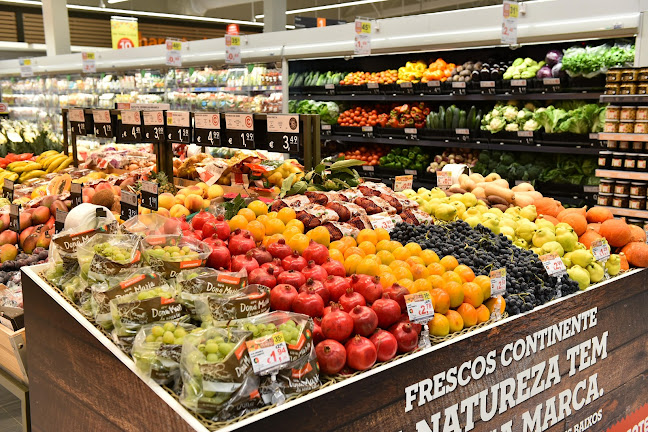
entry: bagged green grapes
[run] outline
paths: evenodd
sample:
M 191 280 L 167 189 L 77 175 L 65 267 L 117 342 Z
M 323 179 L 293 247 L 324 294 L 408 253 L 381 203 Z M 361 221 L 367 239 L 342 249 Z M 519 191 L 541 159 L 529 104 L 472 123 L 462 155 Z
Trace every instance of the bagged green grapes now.
M 248 286 L 241 291 L 228 294 L 203 294 L 199 295 L 194 298 L 196 313 L 204 325 L 213 325 L 220 326 L 225 325 L 229 322 L 253 317 L 268 311 L 270 307 L 269 289 L 263 285 L 254 284 Z
M 178 235 L 148 235 L 142 240 L 144 255 L 148 265 L 152 267 L 166 278 L 175 278 L 182 270 L 198 268 L 204 266 L 208 257 L 211 252 L 211 248 L 205 243 L 192 238 L 183 237 Z
M 158 213 L 150 213 L 146 214 L 140 214 L 131 218 L 123 223 L 121 227 L 122 232 L 133 234 L 143 237 L 150 235 L 181 235 L 182 231 L 178 220 L 163 216 Z
M 199 295 L 204 294 L 231 295 L 242 291 L 247 284 L 247 273 L 244 269 L 238 272 L 232 272 L 224 271 L 203 267 L 181 271 L 176 278 L 176 286 L 178 293 L 178 301 L 186 306 L 194 319 L 199 319 L 195 309 L 194 301 Z
M 123 271 L 128 269 L 137 268 L 142 266 L 140 246 L 140 238 L 136 236 L 128 234 L 97 234 L 77 248 L 77 258 L 81 271 L 82 276 L 91 281 L 102 281 Z

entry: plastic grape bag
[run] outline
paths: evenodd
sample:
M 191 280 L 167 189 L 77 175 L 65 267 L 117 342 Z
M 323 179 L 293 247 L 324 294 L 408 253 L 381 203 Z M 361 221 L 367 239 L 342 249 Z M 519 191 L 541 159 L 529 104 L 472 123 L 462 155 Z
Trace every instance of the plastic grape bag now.
M 225 325 L 229 322 L 253 317 L 268 311 L 270 307 L 270 292 L 269 288 L 256 284 L 248 286 L 241 291 L 230 294 L 202 294 L 194 298 L 196 313 L 205 326 L 213 325 L 220 326 Z
M 142 264 L 140 246 L 140 238 L 130 234 L 97 234 L 78 247 L 77 252 L 77 259 L 81 270 L 81 274 L 86 277 L 91 281 L 102 281 L 125 270 L 141 267 Z
M 200 319 L 196 312 L 194 302 L 199 295 L 209 293 L 224 295 L 228 295 L 240 292 L 247 286 L 247 271 L 244 269 L 238 272 L 231 272 L 218 270 L 210 268 L 201 267 L 194 269 L 181 271 L 176 278 L 176 286 L 178 293 L 178 301 L 187 307 L 193 319 Z
M 205 243 L 192 238 L 189 238 L 176 235 L 149 235 L 142 240 L 142 244 L 144 248 L 144 256 L 149 265 L 166 278 L 175 278 L 180 271 L 204 266 L 208 257 L 211 252 L 211 248 Z
M 179 220 L 166 217 L 156 213 L 150 213 L 148 214 L 139 214 L 124 222 L 121 226 L 122 232 L 134 234 L 143 237 L 150 235 L 181 235 L 182 231 Z

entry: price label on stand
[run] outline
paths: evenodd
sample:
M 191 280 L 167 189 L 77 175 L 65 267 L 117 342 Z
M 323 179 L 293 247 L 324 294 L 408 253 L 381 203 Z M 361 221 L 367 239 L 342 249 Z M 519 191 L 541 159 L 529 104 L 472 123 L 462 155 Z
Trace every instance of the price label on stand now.
M 525 79 L 514 79 L 512 80 L 511 81 L 511 92 L 513 93 L 522 94 L 526 94 L 527 92 L 527 80 Z
M 502 44 L 514 45 L 517 44 L 517 24 L 519 13 L 519 5 L 517 1 L 509 0 L 503 0 L 503 17 L 501 33 L 501 40 Z
M 600 239 L 594 240 L 591 245 L 592 247 L 592 253 L 595 260 L 600 262 L 604 262 L 608 260 L 610 256 L 610 248 L 606 241 Z
M 489 276 L 491 280 L 491 297 L 501 296 L 506 293 L 506 271 L 505 267 L 500 269 L 491 271 Z
M 300 145 L 300 128 L 298 115 L 282 114 L 268 114 L 267 117 L 267 150 L 274 152 L 287 153 L 299 153 Z
M 400 176 L 395 176 L 394 181 L 394 191 L 399 192 L 400 192 L 407 189 L 412 189 L 413 181 L 413 175 L 404 175 Z
M 405 138 L 405 139 L 412 140 L 416 140 L 418 139 L 417 130 L 416 128 L 404 128 Z
M 142 186 L 140 190 L 141 196 L 141 203 L 142 207 L 155 211 L 159 210 L 158 209 L 158 184 L 154 182 L 148 181 L 142 181 Z
M 19 59 L 20 72 L 20 76 L 23 77 L 33 77 L 32 60 L 33 59 L 25 58 L 24 58 Z
M 220 113 L 194 113 L 194 142 L 199 145 L 221 147 Z
M 402 82 L 400 83 L 400 87 L 401 91 L 405 94 L 412 94 L 414 93 L 413 89 L 413 85 L 412 82 L 406 81 L 407 82 Z
M 4 181 L 2 189 L 2 197 L 12 202 L 14 198 L 14 181 L 8 179 L 4 179 Z
M 94 124 L 94 133 L 96 137 L 111 138 L 113 137 L 113 132 L 111 115 L 109 110 L 93 110 L 92 112 Z
M 373 138 L 374 136 L 374 131 L 373 126 L 362 126 L 362 137 L 367 138 Z
M 427 324 L 434 316 L 434 310 L 430 293 L 427 291 L 422 291 L 413 294 L 409 294 L 404 296 L 406 304 L 406 307 L 409 318 L 412 323 L 421 324 Z
M 132 110 L 123 110 L 119 113 L 121 114 L 121 119 L 118 119 L 118 128 L 119 134 L 117 138 L 117 142 L 130 143 L 137 143 L 142 142 L 142 128 L 141 115 L 140 111 Z
M 560 84 L 560 78 L 543 78 L 542 81 L 544 87 L 546 92 L 559 92 L 561 91 Z
M 465 95 L 466 93 L 466 82 L 460 81 L 462 82 L 452 82 L 451 86 L 452 88 L 452 94 L 457 95 Z
M 96 73 L 96 61 L 94 52 L 82 52 L 82 73 Z
M 229 64 L 241 64 L 241 50 L 240 46 L 241 44 L 241 40 L 240 36 L 229 35 L 227 33 L 224 37 L 225 39 L 225 62 Z
M 142 113 L 143 123 L 143 134 L 142 141 L 149 143 L 158 143 L 164 141 L 164 116 L 163 111 L 145 111 Z
M 68 213 L 68 212 L 60 210 L 61 209 L 56 209 L 55 220 L 55 233 L 57 234 L 61 232 L 64 228 L 65 221 L 67 217 Z
M 166 133 L 167 141 L 175 143 L 183 143 L 187 144 L 191 143 L 191 122 L 190 124 L 191 113 L 184 111 L 166 111 Z
M 561 275 L 566 273 L 566 268 L 563 262 L 559 256 L 555 254 L 547 254 L 539 257 L 545 269 L 549 275 L 557 277 Z
M 289 362 L 290 358 L 284 338 L 283 333 L 277 332 L 271 335 L 262 337 L 246 342 L 247 348 L 251 361 L 253 370 L 255 374 L 263 375 L 267 371 L 274 369 Z
M 480 84 L 480 89 L 482 94 L 494 94 L 496 93 L 495 88 L 495 81 L 481 81 Z
M 20 204 L 10 204 L 10 209 L 9 213 L 10 217 L 9 224 L 9 229 L 17 233 L 21 233 L 20 222 Z
M 436 173 L 437 185 L 440 189 L 445 190 L 449 189 L 452 185 L 452 173 L 448 171 L 437 171 Z
M 369 21 L 357 19 L 355 21 L 355 36 L 354 55 L 367 55 L 371 54 L 371 45 L 372 23 Z
M 83 184 L 79 183 L 71 183 L 70 195 L 71 201 L 71 208 L 74 208 L 79 205 L 83 203 L 82 194 L 82 192 Z
M 440 94 L 441 92 L 441 83 L 442 82 L 434 80 L 436 81 L 428 81 L 427 84 L 427 88 L 429 93 L 436 94 Z
M 225 132 L 227 137 L 226 144 L 229 147 L 247 149 L 255 149 L 254 121 L 252 114 L 230 114 L 225 114 L 226 130 Z
M 367 89 L 368 89 L 370 94 L 374 94 L 375 95 L 380 94 L 379 83 L 374 82 L 372 83 L 367 83 Z
M 374 230 L 375 229 L 382 228 L 390 232 L 396 227 L 393 220 L 388 214 L 384 213 L 379 213 L 377 214 L 367 216 Z
M 166 65 L 174 67 L 182 67 L 182 59 L 181 55 L 182 47 L 182 42 L 177 40 L 166 39 Z
M 84 110 L 76 108 L 70 108 L 68 111 L 68 119 L 70 122 L 73 133 L 78 136 L 83 136 L 87 135 L 86 123 L 85 118 Z
M 532 145 L 533 145 L 534 141 L 534 136 L 533 131 L 517 131 L 517 135 L 520 139 L 523 144 Z
M 135 193 L 128 191 L 122 191 L 121 198 L 121 206 L 120 217 L 122 221 L 126 221 L 133 217 L 138 215 L 138 201 L 137 196 Z
M 332 135 L 332 129 L 331 125 L 327 124 L 321 124 L 321 135 L 329 136 Z

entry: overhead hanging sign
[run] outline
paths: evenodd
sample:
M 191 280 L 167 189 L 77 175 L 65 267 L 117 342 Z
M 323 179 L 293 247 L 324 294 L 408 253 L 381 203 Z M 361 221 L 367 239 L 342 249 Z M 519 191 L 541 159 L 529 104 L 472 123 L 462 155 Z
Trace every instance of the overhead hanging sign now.
M 20 73 L 21 77 L 33 77 L 32 61 L 31 59 L 25 58 L 20 58 L 19 61 L 20 69 Z
M 371 54 L 371 42 L 372 24 L 369 20 L 355 19 L 355 39 L 354 54 L 359 55 L 367 55 Z
M 166 39 L 166 66 L 182 67 L 182 59 L 181 54 L 182 46 L 182 42 L 178 40 Z
M 125 49 L 139 47 L 138 23 L 137 18 L 121 17 L 112 16 L 111 19 L 111 26 L 112 48 L 115 49 Z
M 96 61 L 94 52 L 82 52 L 82 69 L 83 73 L 96 73 Z
M 241 49 L 240 51 L 241 40 L 240 36 L 237 36 L 226 34 L 224 38 L 225 38 L 225 62 L 229 64 L 241 64 Z
M 513 45 L 517 44 L 517 22 L 519 14 L 519 5 L 517 1 L 509 0 L 503 0 L 503 17 L 501 37 L 501 42 L 504 44 Z

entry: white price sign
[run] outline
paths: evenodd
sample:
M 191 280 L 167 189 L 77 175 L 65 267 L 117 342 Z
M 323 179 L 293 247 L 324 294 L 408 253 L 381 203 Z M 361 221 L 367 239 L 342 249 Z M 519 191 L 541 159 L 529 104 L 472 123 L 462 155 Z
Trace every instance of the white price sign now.
M 131 110 L 123 110 L 119 113 L 121 114 L 122 124 L 129 125 L 141 125 L 141 115 L 139 111 Z
M 22 77 L 33 77 L 32 60 L 30 59 L 19 59 L 20 71 L 21 78 Z
M 268 132 L 287 133 L 299 133 L 299 115 L 281 114 L 267 114 L 267 126 Z
M 371 22 L 357 19 L 355 21 L 355 39 L 354 54 L 359 55 L 367 55 L 371 54 L 371 40 L 372 26 Z
M 509 0 L 503 0 L 503 18 L 501 34 L 501 42 L 504 44 L 513 45 L 517 44 L 517 22 L 519 14 L 519 5 L 517 1 Z
M 440 189 L 445 190 L 449 189 L 452 185 L 453 184 L 452 179 L 452 173 L 448 171 L 437 171 L 436 173 L 437 181 L 437 185 Z
M 96 60 L 94 52 L 82 52 L 82 69 L 83 73 L 96 73 Z
M 171 66 L 178 67 L 182 67 L 182 59 L 181 55 L 182 47 L 182 42 L 176 40 L 166 39 L 166 65 Z
M 592 252 L 594 257 L 596 261 L 601 261 L 603 262 L 608 260 L 610 256 L 610 247 L 606 242 L 601 239 L 596 239 L 592 244 Z
M 182 111 L 167 111 L 167 125 L 171 126 L 184 127 L 190 127 L 190 113 Z
M 194 122 L 195 128 L 202 129 L 220 129 L 220 114 L 214 113 L 215 114 L 207 113 L 194 113 Z
M 540 256 L 540 259 L 545 269 L 550 276 L 560 276 L 566 272 L 566 268 L 563 262 L 560 257 L 555 254 L 548 254 Z
M 379 214 L 369 215 L 368 217 L 373 228 L 374 229 L 382 228 L 388 230 L 386 231 L 391 231 L 395 226 L 394 222 L 388 214 L 384 213 L 377 213 Z
M 74 122 L 85 122 L 85 118 L 84 111 L 85 110 L 81 109 L 70 108 L 68 111 L 68 117 L 69 121 Z
M 434 310 L 430 293 L 427 291 L 423 291 L 412 294 L 404 295 L 408 315 L 411 322 L 419 324 L 427 324 L 434 316 Z
M 241 51 L 240 47 L 241 43 L 241 39 L 240 36 L 226 35 L 225 36 L 225 62 L 229 64 L 241 64 Z
M 110 111 L 108 110 L 93 110 L 92 115 L 93 113 L 93 121 L 96 123 L 107 124 L 111 123 Z
M 277 367 L 289 362 L 290 358 L 282 332 L 278 332 L 268 336 L 259 338 L 246 342 L 254 373 L 261 374 L 266 371 Z
M 501 296 L 506 293 L 506 271 L 505 267 L 500 269 L 491 271 L 489 276 L 491 280 L 491 297 Z
M 400 176 L 395 176 L 394 183 L 394 191 L 399 192 L 400 192 L 407 189 L 412 189 L 413 181 L 413 175 L 404 175 Z
M 254 131 L 253 116 L 250 114 L 233 114 L 225 113 L 226 128 L 229 129 L 251 131 Z

